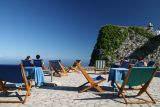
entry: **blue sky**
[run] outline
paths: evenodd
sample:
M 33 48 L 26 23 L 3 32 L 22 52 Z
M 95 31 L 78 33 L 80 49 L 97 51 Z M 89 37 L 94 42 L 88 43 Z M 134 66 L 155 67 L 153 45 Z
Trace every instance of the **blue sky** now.
M 40 54 L 43 59 L 58 59 L 67 60 L 82 59 L 82 61 L 89 62 L 89 60 L 97 38 L 99 29 L 106 24 L 110 24 L 126 26 L 146 26 L 149 22 L 153 23 L 155 28 L 160 27 L 160 5 L 159 7 L 160 1 L 158 0 L 96 0 L 0 0 L 0 60 L 11 59 L 24 59 L 28 54 L 34 59 L 36 54 Z

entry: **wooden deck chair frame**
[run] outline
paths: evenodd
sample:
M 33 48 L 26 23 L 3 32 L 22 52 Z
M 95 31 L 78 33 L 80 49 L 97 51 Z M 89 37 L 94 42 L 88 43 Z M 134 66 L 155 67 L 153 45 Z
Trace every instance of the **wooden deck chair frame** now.
M 77 63 L 81 63 L 81 60 L 75 60 L 73 64 L 69 69 L 69 72 L 71 70 L 73 72 L 78 72 L 77 68 L 78 69 Z
M 66 70 L 64 68 L 60 61 L 61 60 L 53 60 L 54 61 L 56 61 L 60 68 L 61 69 L 56 69 L 53 63 L 52 62 L 52 61 L 51 59 L 49 62 L 50 66 L 54 71 L 53 75 L 54 74 L 59 76 L 59 77 L 63 76 L 67 76 L 68 75 Z M 60 74 L 59 70 L 63 71 L 62 72 L 62 74 Z
M 132 74 L 133 71 L 131 71 L 135 68 L 132 69 L 130 66 L 127 74 L 121 86 L 116 80 L 115 82 L 118 89 L 119 90 L 118 95 L 119 97 L 121 95 L 124 100 L 126 104 L 137 104 L 152 103 L 157 103 L 155 101 L 151 96 L 147 90 L 148 87 L 156 72 L 156 68 L 155 67 L 151 67 L 155 69 L 153 69 L 153 72 L 150 79 L 146 82 L 143 84 L 140 85 L 139 84 L 140 88 L 136 87 L 137 88 L 125 88 L 126 85 L 128 81 L 131 81 L 129 79 Z M 144 99 L 143 100 L 145 101 L 128 101 L 127 97 L 126 99 L 127 95 L 126 97 L 125 92 L 126 91 L 129 90 L 139 90 L 138 94 L 136 95 L 139 96 L 145 92 L 151 100 L 152 101 L 148 101 Z M 139 71 L 140 72 L 143 70 Z M 146 68 L 147 70 L 147 67 Z M 135 80 L 134 81 L 135 83 Z
M 30 97 L 30 91 L 32 84 L 32 80 L 29 81 L 29 85 L 28 82 L 28 81 L 26 77 L 24 69 L 22 64 L 20 64 L 20 66 L 22 74 L 25 87 L 24 87 L 20 87 L 19 90 L 22 89 L 24 89 L 25 88 L 26 92 L 24 99 L 20 98 L 19 97 L 19 102 L 18 100 L 16 101 L 12 100 L 14 101 L 10 101 L 6 100 L 7 101 L 3 100 L 5 101 L 0 100 L 0 103 L 20 103 L 24 104 L 26 101 L 28 97 L 29 95 Z M 7 88 L 2 80 L 0 80 L 0 91 L 4 91 L 2 92 L 7 96 L 9 92 Z M 19 93 L 18 96 L 20 96 Z
M 85 83 L 78 87 L 78 89 L 79 93 L 85 92 L 86 91 L 92 88 L 94 88 L 98 91 L 100 92 L 104 92 L 104 91 L 98 84 L 106 80 L 105 78 L 104 80 L 104 78 L 98 81 L 97 82 L 92 79 L 89 75 L 88 73 L 87 75 L 87 73 L 80 64 L 81 63 L 77 63 L 77 65 L 80 70 L 84 76 L 87 80 L 88 82 Z M 81 88 L 85 86 L 85 85 L 89 84 L 91 84 L 85 88 L 81 90 L 79 90 Z
M 106 68 L 106 64 L 105 60 L 96 60 L 95 65 L 95 69 L 94 70 L 96 75 L 97 73 L 97 71 L 105 71 L 100 73 L 101 74 L 106 74 L 107 73 Z

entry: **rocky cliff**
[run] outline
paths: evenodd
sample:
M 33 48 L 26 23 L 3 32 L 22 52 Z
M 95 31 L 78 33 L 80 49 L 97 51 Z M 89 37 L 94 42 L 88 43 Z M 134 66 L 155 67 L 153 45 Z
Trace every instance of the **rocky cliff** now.
M 91 55 L 90 65 L 94 65 L 96 59 L 104 59 L 106 60 L 108 64 L 110 64 L 116 60 L 118 60 L 121 56 L 126 57 L 133 59 L 135 59 L 140 56 L 144 56 L 147 61 L 152 60 L 156 61 L 156 65 L 160 65 L 160 36 L 157 35 L 156 36 L 154 31 L 152 31 L 145 27 L 126 26 L 107 25 L 105 25 L 100 29 L 96 44 L 95 45 L 93 51 Z

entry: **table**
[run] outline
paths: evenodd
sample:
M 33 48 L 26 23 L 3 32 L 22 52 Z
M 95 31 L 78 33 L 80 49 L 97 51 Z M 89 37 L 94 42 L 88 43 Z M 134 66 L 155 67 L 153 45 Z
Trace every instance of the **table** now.
M 110 68 L 109 73 L 108 81 L 111 81 L 111 85 L 114 89 L 115 87 L 114 83 L 115 81 L 122 82 L 120 81 L 125 79 L 124 78 L 128 70 L 127 68 Z
M 34 79 L 35 81 L 36 86 L 42 86 L 44 83 L 45 82 L 44 75 L 43 71 L 41 67 L 24 67 L 24 68 L 27 78 Z

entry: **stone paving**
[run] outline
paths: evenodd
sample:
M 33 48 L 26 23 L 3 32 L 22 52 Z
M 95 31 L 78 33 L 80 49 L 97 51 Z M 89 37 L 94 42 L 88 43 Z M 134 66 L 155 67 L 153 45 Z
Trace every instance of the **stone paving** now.
M 6 104 L 4 103 L 0 103 L 0 107 L 118 107 L 160 107 L 160 76 L 154 77 L 148 89 L 148 90 L 152 96 L 156 101 L 156 104 L 150 104 L 152 103 L 146 104 L 124 104 L 124 100 L 122 98 L 118 97 L 117 96 L 117 92 L 114 92 L 110 85 L 110 82 L 107 81 L 108 77 L 108 75 L 101 75 L 106 78 L 106 81 L 105 81 L 99 85 L 103 87 L 102 88 L 106 90 L 105 92 L 101 93 L 94 91 L 94 90 L 81 93 L 78 93 L 77 88 L 79 86 L 85 82 L 86 82 L 86 80 L 83 75 L 79 71 L 78 73 L 74 72 L 75 73 L 69 73 L 69 75 L 68 76 L 60 77 L 55 77 L 53 78 L 53 82 L 52 84 L 48 84 L 44 86 L 40 87 L 32 87 L 31 91 L 31 95 L 27 100 L 25 104 L 16 104 L 10 103 Z M 46 74 L 45 78 L 47 83 L 51 82 L 50 81 L 50 76 L 47 76 Z M 97 75 L 91 74 L 89 74 L 93 77 Z M 144 98 L 147 96 L 143 95 L 142 97 Z M 54 85 L 57 84 L 57 86 Z

